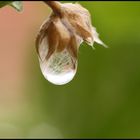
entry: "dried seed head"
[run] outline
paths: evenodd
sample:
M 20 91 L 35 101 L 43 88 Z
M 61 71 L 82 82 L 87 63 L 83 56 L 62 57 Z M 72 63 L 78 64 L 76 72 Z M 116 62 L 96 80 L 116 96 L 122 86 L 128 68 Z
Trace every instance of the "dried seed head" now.
M 41 27 L 38 35 L 36 41 L 36 47 L 39 58 L 41 69 L 46 79 L 50 81 L 55 84 L 64 84 L 70 81 L 74 76 L 76 72 L 77 67 L 77 63 L 78 51 L 80 44 L 84 41 L 90 45 L 93 46 L 94 41 L 105 46 L 104 44 L 99 38 L 95 28 L 92 26 L 91 21 L 90 13 L 84 8 L 79 4 L 74 4 L 70 3 L 62 4 L 58 2 L 48 2 L 50 6 L 54 3 L 56 4 L 52 6 L 53 7 L 53 11 L 50 16 L 44 23 Z

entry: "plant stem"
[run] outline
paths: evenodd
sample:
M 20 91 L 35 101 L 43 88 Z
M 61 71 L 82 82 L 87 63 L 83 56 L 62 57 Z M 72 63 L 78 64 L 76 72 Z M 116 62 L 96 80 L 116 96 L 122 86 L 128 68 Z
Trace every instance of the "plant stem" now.
M 61 14 L 61 3 L 57 1 L 42 1 L 44 2 L 52 9 L 55 14 Z

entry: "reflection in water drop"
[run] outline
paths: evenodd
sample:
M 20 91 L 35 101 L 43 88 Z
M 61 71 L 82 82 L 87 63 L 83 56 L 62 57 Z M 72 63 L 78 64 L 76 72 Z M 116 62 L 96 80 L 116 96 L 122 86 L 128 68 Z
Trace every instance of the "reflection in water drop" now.
M 55 53 L 51 55 L 51 56 L 47 61 L 46 59 L 40 60 L 40 64 L 41 70 L 45 78 L 50 82 L 57 85 L 62 85 L 67 83 L 71 81 L 74 77 L 76 73 L 77 67 L 77 61 L 73 58 L 72 57 L 67 50 L 66 48 L 64 51 L 60 52 L 55 52 Z

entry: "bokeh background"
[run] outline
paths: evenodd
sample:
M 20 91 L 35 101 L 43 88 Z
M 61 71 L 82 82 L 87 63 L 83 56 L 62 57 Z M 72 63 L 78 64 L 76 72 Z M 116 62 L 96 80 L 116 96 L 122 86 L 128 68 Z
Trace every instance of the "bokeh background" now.
M 106 2 L 96 1 L 92 2 L 86 1 L 80 2 L 83 6 L 89 10 L 91 14 L 93 24 L 97 29 L 100 34 L 100 38 L 110 47 L 107 49 L 97 44 L 94 45 L 97 50 L 94 50 L 85 44 L 81 46 L 79 53 L 79 64 L 77 73 L 73 81 L 65 85 L 59 86 L 54 85 L 45 80 L 40 70 L 34 44 L 37 31 L 44 20 L 47 18 L 51 11 L 43 2 L 33 2 L 29 1 L 23 3 L 24 8 L 23 12 L 18 13 L 13 8 L 6 6 L 0 9 L 0 138 L 140 138 L 140 2 Z

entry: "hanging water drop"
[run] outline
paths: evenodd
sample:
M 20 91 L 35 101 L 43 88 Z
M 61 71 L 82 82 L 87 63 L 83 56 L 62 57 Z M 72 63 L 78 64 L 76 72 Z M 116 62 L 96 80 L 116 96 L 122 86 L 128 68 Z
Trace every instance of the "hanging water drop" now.
M 56 52 L 53 54 L 51 56 L 48 60 L 44 59 L 43 62 L 41 59 L 40 62 L 40 67 L 43 74 L 46 79 L 50 82 L 56 85 L 62 85 L 67 83 L 71 81 L 74 77 L 76 73 L 77 67 L 77 61 L 73 58 L 71 56 L 67 50 L 68 49 L 66 49 L 61 52 Z

